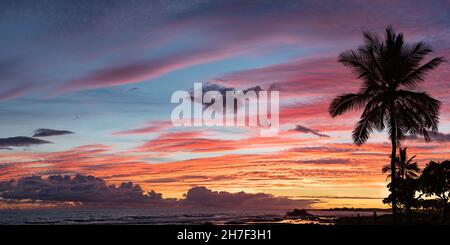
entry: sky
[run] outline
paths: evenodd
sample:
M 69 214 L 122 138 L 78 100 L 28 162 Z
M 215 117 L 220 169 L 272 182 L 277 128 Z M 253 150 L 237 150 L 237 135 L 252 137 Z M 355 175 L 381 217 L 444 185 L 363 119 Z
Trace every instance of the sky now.
M 131 181 L 147 191 L 154 190 L 168 198 L 181 198 L 191 188 L 202 186 L 214 191 L 257 193 L 305 201 L 315 208 L 342 207 L 385 207 L 380 200 L 387 196 L 386 176 L 380 172 L 383 165 L 389 163 L 390 144 L 385 132 L 376 132 L 365 145 L 355 146 L 351 139 L 351 132 L 359 114 L 354 112 L 335 118 L 328 116 L 328 105 L 339 94 L 358 91 L 360 83 L 350 71 L 336 61 L 340 52 L 361 46 L 363 30 L 382 34 L 387 25 L 404 34 L 407 42 L 426 41 L 435 51 L 431 56 L 442 56 L 450 61 L 450 1 L 443 1 L 314 1 L 216 1 L 204 0 L 182 1 L 62 1 L 0 1 L 0 181 L 39 175 L 92 175 L 112 184 Z M 275 137 L 261 137 L 256 128 L 195 127 L 176 128 L 171 125 L 170 116 L 176 105 L 170 102 L 171 96 L 177 90 L 192 91 L 195 82 L 243 90 L 257 86 L 280 91 L 280 133 Z M 422 167 L 430 160 L 441 161 L 450 158 L 450 65 L 444 62 L 417 90 L 424 90 L 442 102 L 439 132 L 429 144 L 418 139 L 402 142 Z

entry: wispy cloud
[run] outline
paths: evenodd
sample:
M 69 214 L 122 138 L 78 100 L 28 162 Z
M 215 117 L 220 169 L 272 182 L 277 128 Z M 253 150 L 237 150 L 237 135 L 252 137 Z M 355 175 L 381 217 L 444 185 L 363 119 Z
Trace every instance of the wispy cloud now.
M 42 137 L 57 136 L 61 135 L 74 134 L 74 132 L 66 130 L 62 130 L 48 129 L 42 128 L 34 131 L 34 133 L 32 137 Z
M 430 133 L 429 135 L 432 141 L 443 142 L 450 142 L 450 134 L 446 133 L 439 132 L 435 133 Z M 422 140 L 424 139 L 417 136 L 408 136 L 407 139 L 414 140 Z
M 306 127 L 301 125 L 296 125 L 296 126 L 293 130 L 298 132 L 305 133 L 310 133 L 320 137 L 331 137 L 328 135 L 324 134 L 312 129 Z
M 183 1 L 176 1 L 172 4 L 148 2 L 123 2 L 112 5 L 104 3 L 75 4 L 65 1 L 50 9 L 44 8 L 35 9 L 35 5 L 19 4 L 13 5 L 3 4 L 1 8 L 6 10 L 5 21 L 13 27 L 18 24 L 16 33 L 5 32 L 8 38 L 1 47 L 11 55 L 0 63 L 8 63 L 2 71 L 1 79 L 6 87 L 4 92 L 0 92 L 0 99 L 10 99 L 33 92 L 42 91 L 48 92 L 58 87 L 64 91 L 69 91 L 98 88 L 139 82 L 153 79 L 177 70 L 251 52 L 265 53 L 287 44 L 308 47 L 334 52 L 333 45 L 354 44 L 363 29 L 380 29 L 391 23 L 399 23 L 401 28 L 415 36 L 423 34 L 423 30 L 435 33 L 437 37 L 433 41 L 445 48 L 449 41 L 444 38 L 449 18 L 447 11 L 448 3 L 444 1 L 432 5 L 414 1 L 390 3 L 389 9 L 384 2 L 367 3 L 363 10 L 354 2 L 337 3 L 330 1 L 325 4 L 336 11 L 330 11 L 321 4 L 313 1 L 298 2 L 293 0 L 280 3 L 268 3 L 260 4 L 241 2 L 204 1 L 188 4 Z M 23 47 L 31 42 L 33 46 L 33 56 L 24 58 Z M 397 9 L 407 9 L 415 15 L 399 15 Z M 59 60 L 69 56 L 69 66 Z M 25 88 L 31 77 L 35 86 Z M 63 74 L 55 75 L 53 71 L 67 71 Z M 110 59 L 116 55 L 121 57 L 113 62 Z M 40 35 L 46 31 L 45 43 Z M 61 42 L 70 38 L 71 45 Z M 290 71 L 281 71 L 290 76 Z M 22 19 L 20 24 L 14 18 Z M 365 23 L 358 26 L 354 23 Z M 374 23 L 374 19 L 382 20 Z M 118 14 L 124 18 L 117 18 Z
M 172 125 L 170 121 L 152 121 L 154 122 L 149 122 L 147 126 L 140 127 L 140 128 L 125 130 L 120 131 L 112 133 L 115 135 L 132 135 L 141 134 L 156 133 L 160 133 L 165 129 L 169 128 Z
M 34 138 L 30 137 L 22 136 L 15 136 L 17 137 L 0 138 L 0 147 L 18 147 L 34 145 L 45 144 L 52 143 L 52 142 L 44 140 Z

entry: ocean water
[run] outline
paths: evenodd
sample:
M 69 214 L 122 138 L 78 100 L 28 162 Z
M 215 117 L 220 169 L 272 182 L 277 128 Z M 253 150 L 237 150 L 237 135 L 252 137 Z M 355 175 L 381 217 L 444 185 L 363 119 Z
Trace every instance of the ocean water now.
M 227 222 L 244 222 L 254 220 L 268 221 L 280 217 L 280 213 L 259 211 L 230 211 L 208 210 L 195 211 L 183 209 L 139 209 L 134 208 L 130 209 L 71 209 L 25 210 L 4 210 L 0 211 L 0 224 L 203 224 L 208 223 L 219 224 L 223 224 Z
M 5 225 L 34 224 L 40 225 L 89 224 L 147 224 L 151 225 L 166 224 L 241 224 L 268 223 L 290 223 L 301 224 L 310 223 L 331 224 L 332 219 L 337 217 L 354 216 L 358 213 L 362 216 L 371 216 L 371 212 L 328 211 L 307 211 L 318 216 L 313 219 L 309 219 L 287 218 L 284 211 L 234 211 L 212 210 L 204 210 L 198 211 L 182 209 L 139 209 L 133 208 L 131 209 L 57 209 L 35 210 L 0 210 L 0 224 Z

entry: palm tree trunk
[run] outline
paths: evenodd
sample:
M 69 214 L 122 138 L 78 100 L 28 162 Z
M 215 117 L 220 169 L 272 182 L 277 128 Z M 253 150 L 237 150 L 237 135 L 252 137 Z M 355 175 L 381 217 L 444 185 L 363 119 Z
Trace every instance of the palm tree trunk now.
M 395 161 L 397 145 L 397 141 L 394 132 L 392 136 L 391 135 L 392 141 L 391 139 L 392 143 L 391 164 L 391 185 L 392 203 L 392 207 L 393 223 L 396 224 L 397 222 L 397 206 L 396 187 L 396 178 L 395 165 Z
M 393 223 L 397 225 L 397 198 L 396 191 L 397 187 L 396 182 L 396 168 L 395 164 L 397 147 L 397 122 L 394 110 L 394 106 L 392 103 L 389 111 L 390 113 L 391 133 L 390 138 L 391 136 L 391 144 L 392 148 L 391 159 L 391 183 L 392 205 L 392 209 Z

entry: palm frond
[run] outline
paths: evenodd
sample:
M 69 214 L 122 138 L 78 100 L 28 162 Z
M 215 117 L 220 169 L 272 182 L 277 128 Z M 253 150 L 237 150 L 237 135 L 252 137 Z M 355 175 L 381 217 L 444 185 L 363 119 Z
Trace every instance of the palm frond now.
M 411 135 L 420 135 L 424 136 L 426 141 L 430 140 L 429 136 L 428 131 L 437 132 L 439 121 L 439 115 L 440 101 L 436 100 L 425 93 L 413 92 L 411 91 L 399 90 L 398 93 L 399 102 L 403 105 L 404 109 L 402 110 L 401 117 L 404 123 L 408 125 L 408 133 Z
M 357 50 L 351 50 L 343 52 L 339 55 L 338 62 L 342 63 L 345 66 L 349 67 L 356 76 L 363 79 L 367 82 L 372 83 L 373 86 L 378 86 L 377 82 L 382 82 L 382 79 L 378 75 L 377 71 L 374 68 L 373 61 L 369 55 L 367 49 L 359 49 Z
M 416 69 L 413 70 L 402 79 L 398 81 L 399 86 L 400 85 L 409 86 L 413 86 L 418 84 L 424 80 L 428 72 L 434 69 L 440 65 L 442 63 L 446 60 L 442 57 L 436 57 Z
M 368 98 L 367 97 L 366 95 L 359 93 L 351 93 L 343 95 L 342 95 L 335 98 L 332 102 L 329 108 L 329 112 L 332 117 L 335 117 L 344 113 L 351 110 L 357 110 L 363 107 Z
M 368 140 L 370 134 L 373 130 L 373 129 L 377 127 L 377 123 L 379 123 L 381 115 L 380 114 L 381 107 L 378 107 L 366 113 L 363 113 L 360 119 L 357 123 L 353 131 L 352 136 L 353 140 L 355 144 L 360 145 L 364 143 Z
M 390 164 L 385 164 L 387 165 L 384 165 L 382 169 L 382 173 L 386 173 L 391 171 L 391 167 Z
M 432 49 L 428 45 L 423 42 L 419 42 L 412 45 L 408 48 L 405 48 L 405 55 L 407 59 L 408 64 L 412 67 L 415 68 L 425 57 L 427 55 L 432 52 Z

